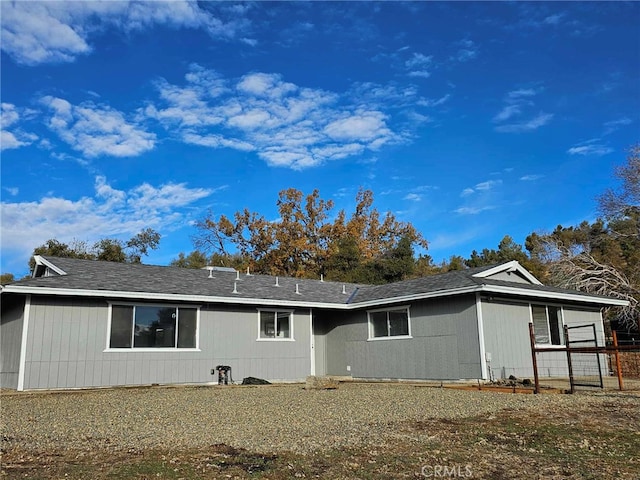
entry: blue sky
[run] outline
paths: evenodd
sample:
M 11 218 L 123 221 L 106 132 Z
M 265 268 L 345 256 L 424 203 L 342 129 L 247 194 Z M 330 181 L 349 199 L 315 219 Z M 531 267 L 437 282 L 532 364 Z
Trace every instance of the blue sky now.
M 276 202 L 278 191 L 292 186 L 307 193 L 316 188 L 339 209 L 352 210 L 359 187 L 373 190 L 377 209 L 414 224 L 431 243 L 428 252 L 437 262 L 455 254 L 467 257 L 473 249 L 494 248 L 507 233 L 521 244 L 529 233 L 596 218 L 596 196 L 613 184 L 612 169 L 626 160 L 626 149 L 640 140 L 640 3 L 596 2 L 475 3 L 449 2 L 392 3 L 70 2 L 2 2 L 1 271 L 25 274 L 30 252 L 49 238 L 92 242 L 103 237 L 127 239 L 148 226 L 163 234 L 160 247 L 145 262 L 163 264 L 192 249 L 193 222 L 210 211 L 217 216 L 249 208 L 277 221 Z

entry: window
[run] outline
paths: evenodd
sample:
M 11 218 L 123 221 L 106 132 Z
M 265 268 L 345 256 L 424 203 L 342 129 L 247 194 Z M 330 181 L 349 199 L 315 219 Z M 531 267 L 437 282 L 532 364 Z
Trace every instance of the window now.
M 142 348 L 159 349 L 164 348 L 193 349 L 197 348 L 197 326 L 198 308 L 164 306 L 130 305 L 113 305 L 111 307 L 111 319 L 109 343 L 109 348 L 116 349 L 132 349 Z
M 410 337 L 409 312 L 408 307 L 396 308 L 398 309 L 372 311 L 368 312 L 369 322 L 369 338 L 402 337 Z
M 259 310 L 259 340 L 267 340 L 271 339 L 276 340 L 293 340 L 292 323 L 292 311 Z
M 562 345 L 562 329 L 561 312 L 559 307 L 539 305 L 532 305 L 531 307 L 535 338 L 536 344 Z

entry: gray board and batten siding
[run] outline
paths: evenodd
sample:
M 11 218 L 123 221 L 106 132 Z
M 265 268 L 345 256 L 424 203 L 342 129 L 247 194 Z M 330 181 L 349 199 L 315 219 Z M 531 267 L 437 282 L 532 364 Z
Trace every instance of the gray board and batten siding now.
M 0 387 L 4 388 L 17 389 L 18 385 L 24 311 L 25 303 L 25 298 L 20 296 L 5 296 L 2 300 L 2 313 L 0 322 Z
M 512 375 L 518 378 L 533 378 L 533 372 L 529 328 L 531 321 L 531 304 L 540 304 L 540 300 L 483 299 L 481 304 L 485 354 L 487 361 L 487 367 L 490 371 L 490 379 L 506 379 Z M 545 304 L 560 307 L 562 324 L 568 326 L 587 325 L 596 324 L 598 346 L 604 346 L 605 340 L 601 310 L 547 303 Z M 566 351 L 538 353 L 538 369 L 540 377 L 568 377 L 568 372 Z M 597 360 L 592 355 L 587 365 L 582 363 L 578 368 L 586 368 L 592 376 L 597 370 Z M 601 356 L 602 374 L 607 375 L 608 371 Z M 583 336 L 591 334 L 591 330 L 578 330 L 579 334 Z M 577 370 L 576 374 L 587 374 Z M 548 345 L 538 345 L 542 347 L 548 347 Z
M 311 361 L 309 353 L 310 335 L 310 311 L 301 309 L 293 312 L 293 341 L 258 341 L 258 309 L 244 306 L 199 306 L 198 349 L 158 349 L 154 351 L 137 351 L 133 349 L 107 349 L 109 335 L 108 302 L 102 299 L 40 297 L 32 299 L 29 318 L 25 366 L 24 389 L 74 388 L 131 385 L 194 383 L 207 383 L 218 379 L 210 374 L 215 365 L 231 365 L 233 377 L 254 376 L 281 381 L 299 381 L 309 374 Z
M 327 349 L 325 353 L 316 354 L 316 370 L 325 374 L 339 376 L 350 375 L 355 378 L 368 379 L 420 379 L 443 380 L 474 379 L 482 377 L 482 373 L 475 294 L 413 302 L 408 305 L 411 336 L 406 337 L 369 339 L 368 311 L 348 312 L 335 312 L 325 316 L 324 312 L 316 314 L 317 331 L 325 342 L 316 341 L 316 350 Z

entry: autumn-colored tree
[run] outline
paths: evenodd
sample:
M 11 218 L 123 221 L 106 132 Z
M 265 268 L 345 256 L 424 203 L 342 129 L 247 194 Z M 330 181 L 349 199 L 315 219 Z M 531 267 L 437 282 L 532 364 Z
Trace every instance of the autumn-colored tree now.
M 377 209 L 373 208 L 373 192 L 361 189 L 356 196 L 356 209 L 349 217 L 344 210 L 339 211 L 334 220 L 330 222 L 330 215 L 334 205 L 331 200 L 323 200 L 317 190 L 306 196 L 299 190 L 288 189 L 280 192 L 277 203 L 279 218 L 277 222 L 268 220 L 262 215 L 245 209 L 235 213 L 232 220 L 223 214 L 217 220 L 211 212 L 196 224 L 198 233 L 194 239 L 196 248 L 203 251 L 227 254 L 235 250 L 243 257 L 250 259 L 252 270 L 262 273 L 315 278 L 337 267 L 347 253 L 346 247 L 348 242 L 353 242 L 353 252 L 357 252 L 358 258 L 351 261 L 365 262 L 379 258 L 396 247 L 402 238 L 406 237 L 410 242 L 426 248 L 427 243 L 419 232 L 410 223 L 400 222 L 389 211 L 382 220 Z M 330 261 L 335 254 L 339 257 Z

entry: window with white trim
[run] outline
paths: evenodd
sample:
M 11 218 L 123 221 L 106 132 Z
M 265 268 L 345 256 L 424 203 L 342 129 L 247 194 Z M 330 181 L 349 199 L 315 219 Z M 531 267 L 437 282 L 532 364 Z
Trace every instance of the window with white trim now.
M 369 329 L 369 338 L 402 337 L 410 337 L 410 332 L 409 307 L 402 307 L 402 308 L 368 311 Z
M 274 310 L 259 310 L 259 334 L 258 339 L 263 340 L 293 340 L 293 332 L 292 311 Z
M 111 309 L 111 321 L 110 326 L 109 349 L 135 349 L 139 348 L 156 349 L 172 348 L 177 349 L 197 349 L 197 330 L 198 308 L 187 307 L 138 305 L 124 305 L 112 304 Z
M 563 344 L 562 340 L 563 336 L 562 327 L 561 308 L 556 306 L 536 305 L 531 305 L 532 323 L 533 321 L 535 340 L 536 344 L 559 345 Z

